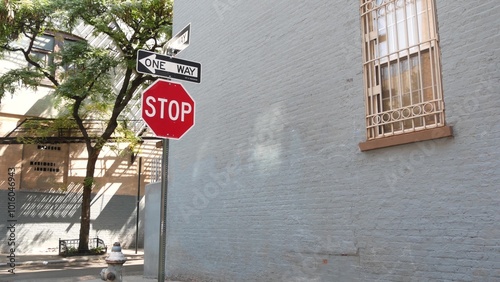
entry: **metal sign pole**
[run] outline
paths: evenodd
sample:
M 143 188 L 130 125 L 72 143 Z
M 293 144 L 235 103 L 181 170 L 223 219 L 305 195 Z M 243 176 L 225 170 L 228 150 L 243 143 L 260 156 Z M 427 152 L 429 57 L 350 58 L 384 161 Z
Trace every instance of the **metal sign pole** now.
M 167 206 L 168 184 L 168 161 L 169 143 L 169 139 L 164 138 L 163 140 L 162 167 L 161 190 L 161 201 L 160 228 L 159 245 L 160 249 L 159 253 L 158 276 L 158 282 L 165 282 L 166 254 L 166 241 L 167 219 Z
M 138 252 L 138 244 L 139 230 L 140 202 L 140 192 L 141 182 L 142 162 L 142 157 L 139 157 L 138 170 L 138 179 L 137 188 L 138 186 L 137 193 L 136 212 L 136 228 L 135 247 L 135 254 L 139 253 Z

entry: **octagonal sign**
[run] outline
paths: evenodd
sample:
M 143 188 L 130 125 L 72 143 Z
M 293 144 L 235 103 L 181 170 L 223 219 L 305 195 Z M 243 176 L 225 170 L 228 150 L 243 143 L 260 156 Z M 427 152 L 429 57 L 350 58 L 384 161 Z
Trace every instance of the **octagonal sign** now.
M 190 129 L 194 126 L 195 120 L 195 102 L 189 94 L 181 84 L 165 80 L 159 79 L 142 92 L 141 105 L 141 113 L 143 119 L 157 137 L 173 139 L 179 139 Z

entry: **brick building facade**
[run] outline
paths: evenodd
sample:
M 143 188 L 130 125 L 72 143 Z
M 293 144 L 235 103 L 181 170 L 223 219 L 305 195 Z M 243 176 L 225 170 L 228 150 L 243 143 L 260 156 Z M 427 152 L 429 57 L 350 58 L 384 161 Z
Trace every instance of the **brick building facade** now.
M 184 138 L 171 144 L 170 161 L 167 275 L 174 278 L 187 278 L 204 281 L 489 281 L 500 279 L 500 201 L 499 101 L 496 97 L 500 88 L 499 40 L 500 8 L 498 1 L 444 1 L 440 0 L 390 1 L 240 1 L 175 1 L 175 30 L 192 23 L 191 45 L 177 57 L 202 62 L 204 83 L 185 85 L 197 103 L 197 124 Z M 409 76 L 409 94 L 400 94 L 408 69 L 415 70 Z M 396 42 L 399 49 L 382 52 L 380 45 L 387 41 Z M 414 104 L 398 108 L 393 105 L 408 98 Z

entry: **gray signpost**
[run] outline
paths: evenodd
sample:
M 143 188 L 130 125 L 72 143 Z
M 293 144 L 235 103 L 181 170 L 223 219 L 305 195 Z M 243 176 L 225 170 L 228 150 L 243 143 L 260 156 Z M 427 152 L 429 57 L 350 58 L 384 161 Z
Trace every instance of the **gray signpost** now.
M 162 163 L 161 194 L 160 221 L 159 247 L 160 247 L 159 255 L 158 272 L 158 282 L 165 282 L 166 254 L 166 248 L 167 214 L 167 207 L 168 185 L 168 165 L 169 143 L 169 139 L 164 139 L 162 143 L 163 143 Z
M 186 27 L 168 41 L 164 49 L 169 56 L 144 50 L 138 50 L 137 57 L 137 65 L 136 69 L 138 73 L 148 74 L 170 79 L 171 78 L 197 83 L 201 83 L 201 64 L 199 63 L 180 59 L 172 57 L 189 46 L 190 36 L 190 23 Z M 165 278 L 166 258 L 166 250 L 167 238 L 166 234 L 167 226 L 168 167 L 169 137 L 169 133 L 158 137 L 164 138 L 162 142 L 163 147 L 162 160 L 161 189 L 160 223 L 159 246 L 158 277 L 158 282 L 164 282 Z M 142 103 L 142 116 L 146 123 L 149 123 L 143 116 L 149 116 L 147 111 L 143 105 L 148 103 Z M 194 102 L 193 100 L 192 114 L 194 117 Z M 168 100 L 162 97 L 163 101 Z M 187 107 L 185 102 L 183 106 Z M 149 102 L 153 101 L 150 98 Z

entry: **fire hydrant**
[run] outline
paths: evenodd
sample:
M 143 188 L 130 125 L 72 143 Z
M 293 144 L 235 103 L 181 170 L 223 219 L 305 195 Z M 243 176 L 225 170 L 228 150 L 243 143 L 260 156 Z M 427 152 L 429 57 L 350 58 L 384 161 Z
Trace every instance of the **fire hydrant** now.
M 108 267 L 101 270 L 101 279 L 105 281 L 111 281 L 122 282 L 122 277 L 123 265 L 127 260 L 125 256 L 122 252 L 122 250 L 119 242 L 115 242 L 108 257 L 105 260 L 108 265 Z

